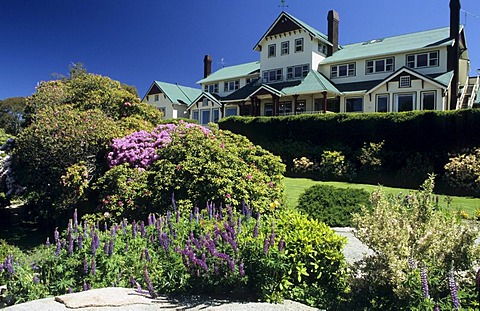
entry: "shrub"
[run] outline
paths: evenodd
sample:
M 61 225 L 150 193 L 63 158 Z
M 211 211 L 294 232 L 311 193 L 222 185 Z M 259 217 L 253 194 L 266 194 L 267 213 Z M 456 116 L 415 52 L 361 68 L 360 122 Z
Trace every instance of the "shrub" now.
M 341 249 L 346 241 L 326 226 L 292 211 L 283 211 L 276 215 L 252 217 L 252 212 L 245 204 L 240 213 L 229 207 L 225 208 L 210 206 L 201 211 L 197 208 L 187 213 L 182 213 L 178 210 L 161 215 L 149 214 L 147 223 L 124 220 L 119 224 L 105 225 L 78 223 L 75 214 L 64 234 L 54 233 L 51 242 L 39 247 L 25 260 L 14 254 L 7 257 L 5 268 L 0 269 L 0 276 L 7 280 L 8 294 L 16 303 L 43 297 L 109 286 L 134 287 L 155 297 L 158 293 L 195 294 L 257 300 L 280 301 L 285 298 L 294 299 L 319 307 L 330 307 L 345 293 L 345 262 Z M 13 273 L 8 269 L 14 267 Z
M 449 294 L 448 281 L 455 274 L 460 291 L 466 294 L 473 292 L 473 279 L 471 271 L 475 256 L 474 240 L 478 235 L 478 230 L 449 213 L 439 210 L 432 193 L 434 185 L 434 176 L 430 176 L 419 191 L 405 196 L 389 197 L 380 189 L 372 194 L 372 210 L 365 209 L 353 218 L 358 230 L 357 235 L 360 240 L 373 250 L 374 254 L 360 262 L 354 271 L 352 295 L 358 304 L 351 308 L 358 309 L 365 308 L 372 309 L 419 310 L 432 309 L 435 304 L 441 305 L 442 309 L 452 307 L 448 299 Z M 419 279 L 419 268 L 429 272 L 430 295 L 425 295 L 421 290 L 426 282 Z M 466 307 L 476 305 L 472 299 L 460 297 L 461 304 Z
M 476 193 L 480 193 L 480 148 L 476 148 L 473 150 L 467 150 L 467 152 L 451 157 L 445 167 L 445 174 L 449 184 L 450 185 L 456 188 L 470 190 Z
M 153 132 L 138 132 L 114 141 L 109 157 L 110 164 L 114 167 L 95 185 L 100 191 L 100 198 L 115 195 L 115 200 L 124 203 L 128 200 L 133 204 L 141 207 L 140 213 L 148 214 L 148 208 L 156 206 L 169 206 L 174 193 L 174 198 L 189 206 L 205 206 L 208 202 L 218 206 L 228 204 L 239 206 L 243 201 L 257 211 L 263 212 L 270 202 L 283 199 L 283 186 L 282 182 L 284 167 L 279 158 L 274 156 L 260 147 L 252 145 L 247 139 L 216 128 L 209 130 L 198 125 L 182 122 L 176 124 L 159 125 Z M 129 184 L 124 184 L 124 180 L 132 179 L 137 180 L 134 176 L 142 176 L 142 189 L 148 192 L 152 199 L 151 203 L 141 204 L 129 196 L 134 190 L 128 190 Z M 114 168 L 125 163 L 130 168 Z M 108 211 L 109 206 L 104 204 L 102 211 Z M 137 183 L 130 183 L 136 187 Z
M 317 220 L 325 223 L 330 226 L 343 227 L 347 227 L 352 225 L 352 215 L 361 211 L 362 207 L 366 207 L 368 209 L 371 205 L 369 200 L 370 194 L 362 189 L 358 189 L 346 188 L 346 189 L 323 185 L 314 185 L 306 190 L 299 198 L 298 203 L 298 208 Z

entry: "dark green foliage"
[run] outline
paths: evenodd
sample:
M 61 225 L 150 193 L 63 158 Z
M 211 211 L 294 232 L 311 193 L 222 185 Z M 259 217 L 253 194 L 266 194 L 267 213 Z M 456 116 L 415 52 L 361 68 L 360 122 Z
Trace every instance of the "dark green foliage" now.
M 361 210 L 362 206 L 371 206 L 369 199 L 370 194 L 364 190 L 348 188 L 344 189 L 331 186 L 319 185 L 315 185 L 306 190 L 299 198 L 298 208 L 319 221 L 325 222 L 328 226 L 343 227 L 347 227 L 352 225 L 352 214 L 357 213 Z
M 14 136 L 18 134 L 21 130 L 24 124 L 24 120 L 23 116 L 25 111 L 26 99 L 22 97 L 17 97 L 13 98 L 8 98 L 0 101 L 0 126 L 6 133 Z

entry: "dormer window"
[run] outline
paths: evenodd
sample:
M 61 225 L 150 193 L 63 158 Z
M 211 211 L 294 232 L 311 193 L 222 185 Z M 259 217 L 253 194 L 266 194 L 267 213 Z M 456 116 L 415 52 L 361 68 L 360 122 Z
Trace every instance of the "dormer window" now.
M 303 65 L 301 65 L 289 67 L 287 67 L 287 80 L 293 79 L 297 79 L 301 78 L 306 77 L 309 71 L 309 65 L 307 64 Z
M 417 54 L 407 55 L 406 58 L 407 67 L 411 68 L 415 68 L 434 67 L 439 65 L 439 56 L 438 51 L 432 51 L 434 52 L 421 53 Z
M 218 83 L 214 83 L 216 84 L 205 85 L 204 90 L 205 92 L 214 93 L 218 93 L 219 91 L 218 87 Z
M 268 55 L 269 59 L 271 57 L 275 57 L 276 55 L 276 44 L 273 44 L 268 46 Z
M 279 68 L 281 69 L 276 69 L 263 71 L 263 82 L 266 83 L 271 82 L 275 82 L 282 81 L 283 79 L 283 69 Z
M 331 78 L 335 78 L 346 77 L 355 76 L 355 63 L 349 63 L 351 64 L 346 64 L 331 66 Z
M 302 38 L 297 38 L 299 39 L 295 39 L 295 50 L 296 54 L 298 52 L 303 52 L 304 48 L 304 39 Z

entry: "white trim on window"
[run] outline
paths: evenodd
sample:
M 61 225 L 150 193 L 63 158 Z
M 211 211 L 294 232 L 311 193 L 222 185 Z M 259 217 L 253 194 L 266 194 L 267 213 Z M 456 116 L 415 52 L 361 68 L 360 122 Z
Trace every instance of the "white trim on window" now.
M 389 57 L 387 58 L 381 59 L 367 60 L 365 64 L 366 75 L 367 74 L 373 74 L 378 73 L 393 72 L 394 70 L 394 57 Z
M 288 55 L 289 53 L 289 43 L 291 42 L 287 41 L 283 41 L 285 42 L 281 42 L 281 55 Z
M 376 112 L 389 112 L 390 110 L 390 98 L 389 94 L 379 94 L 377 95 L 376 96 L 376 101 L 375 106 Z
M 436 91 L 423 91 L 425 92 L 421 92 L 421 109 L 424 110 L 436 110 Z M 425 107 L 426 104 L 428 104 L 428 107 Z M 426 100 L 430 101 L 426 103 Z M 428 95 L 428 100 L 427 98 Z
M 351 77 L 356 75 L 355 64 L 356 63 L 348 63 L 350 64 L 345 64 L 335 65 L 331 66 L 331 72 L 330 74 L 331 78 Z
M 416 94 L 415 92 L 413 93 L 398 93 L 394 94 L 394 111 L 396 112 L 409 111 L 416 110 Z M 411 105 L 410 107 L 407 105 Z
M 439 51 L 429 51 L 431 52 L 427 52 L 415 54 L 411 54 L 406 56 L 406 66 L 409 68 L 418 68 L 435 67 L 439 66 Z
M 411 87 L 411 77 L 409 76 L 400 76 L 399 79 L 399 88 L 407 88 Z
M 295 53 L 302 52 L 303 52 L 304 48 L 304 39 L 302 38 L 299 38 L 295 39 Z

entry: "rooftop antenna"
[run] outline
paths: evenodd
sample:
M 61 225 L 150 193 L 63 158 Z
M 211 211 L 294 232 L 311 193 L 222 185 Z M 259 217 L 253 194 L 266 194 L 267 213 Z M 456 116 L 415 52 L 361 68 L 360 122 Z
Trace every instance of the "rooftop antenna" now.
M 226 63 L 224 60 L 224 58 L 221 58 L 220 62 L 219 62 L 222 66 L 222 68 L 224 68 Z
M 464 13 L 464 25 L 466 29 L 467 23 L 467 16 L 469 15 L 475 18 L 476 18 L 480 19 L 480 16 L 477 15 L 467 11 L 463 10 L 460 11 L 463 13 Z
M 289 6 L 285 4 L 285 0 L 281 0 L 280 2 L 282 3 L 278 6 L 282 8 L 282 10 L 283 12 L 286 7 L 290 7 Z

